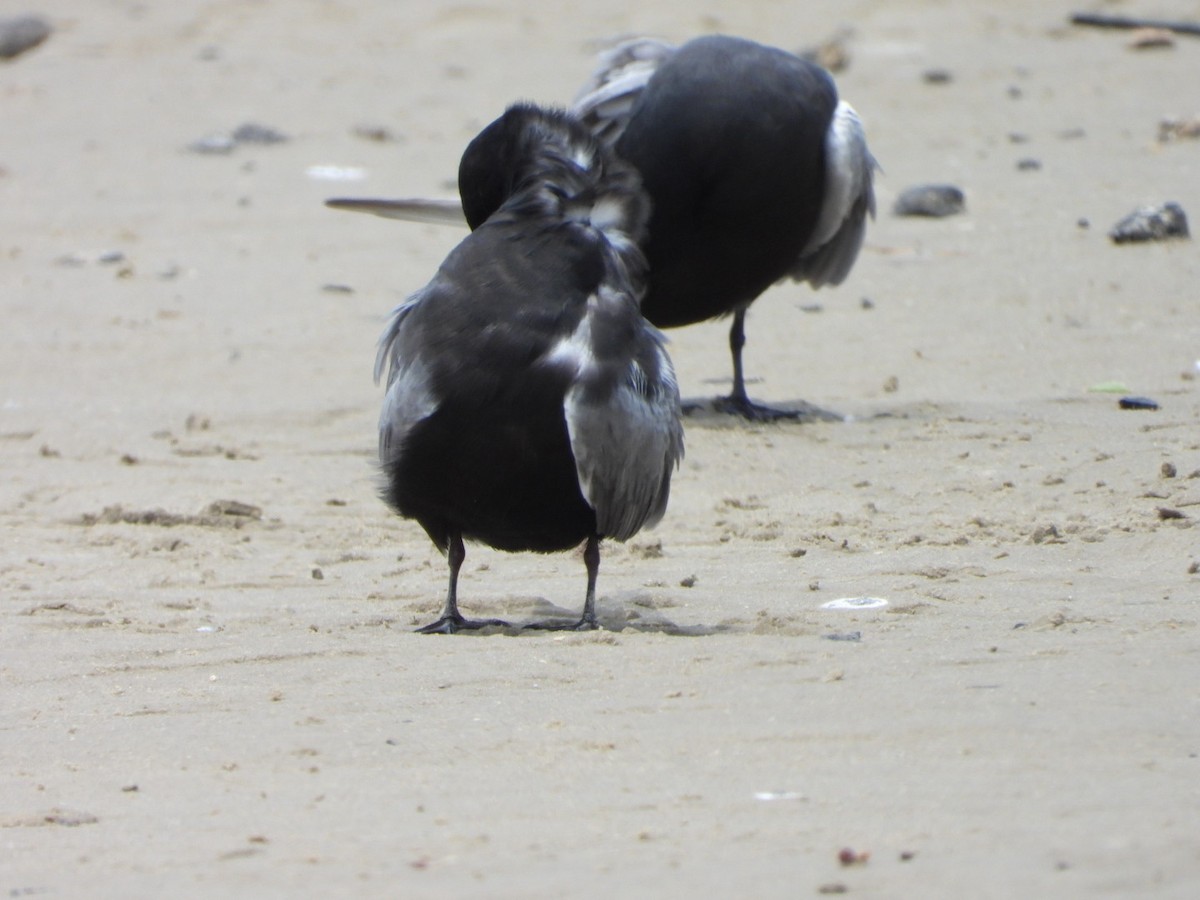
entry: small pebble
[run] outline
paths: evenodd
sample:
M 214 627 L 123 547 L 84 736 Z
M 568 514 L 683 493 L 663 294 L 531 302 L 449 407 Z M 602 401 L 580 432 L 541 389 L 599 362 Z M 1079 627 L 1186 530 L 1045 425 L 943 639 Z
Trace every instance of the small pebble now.
M 861 631 L 852 631 L 854 632 L 834 633 L 830 633 L 822 635 L 824 639 L 841 642 L 860 642 L 862 637 Z
M 1174 47 L 1175 41 L 1172 32 L 1163 28 L 1146 27 L 1133 29 L 1127 45 L 1132 49 L 1139 50 L 1146 49 L 1167 48 Z
M 839 851 L 838 857 L 839 863 L 843 866 L 865 865 L 869 860 L 871 854 L 867 851 L 857 851 L 852 848 L 847 847 Z
M 1159 122 L 1158 141 L 1165 142 L 1182 139 L 1191 139 L 1200 138 L 1200 115 L 1189 119 L 1165 119 Z
M 1175 465 L 1169 461 L 1167 462 L 1163 462 L 1160 467 L 1160 475 L 1165 479 L 1175 478 L 1177 475 L 1177 469 Z
M 1060 534 L 1057 528 L 1053 523 L 1047 526 L 1038 526 L 1031 535 L 1032 542 L 1036 544 L 1060 542 Z
M 1017 169 L 1020 171 L 1036 171 L 1041 169 L 1042 165 L 1041 161 L 1035 158 L 1023 158 L 1017 162 Z
M 15 16 L 0 18 L 0 59 L 12 59 L 44 42 L 52 32 L 52 27 L 45 19 L 34 15 Z
M 953 82 L 953 75 L 949 70 L 941 68 L 933 68 L 925 70 L 922 74 L 922 79 L 926 84 L 939 85 L 947 84 Z
M 911 187 L 902 192 L 895 201 L 894 214 L 901 216 L 944 217 L 964 212 L 965 207 L 965 196 L 959 188 L 946 184 L 928 184 Z
M 232 134 L 233 140 L 238 143 L 268 145 L 282 143 L 289 140 L 288 136 L 270 127 L 255 123 L 245 123 L 237 128 Z
M 1158 403 L 1151 398 L 1136 396 L 1127 396 L 1119 399 L 1119 408 L 1127 410 L 1157 410 L 1160 408 Z
M 361 139 L 380 143 L 397 141 L 397 137 L 385 126 L 379 125 L 361 124 L 356 126 L 352 130 L 352 134 Z
M 1119 244 L 1123 243 L 1165 240 L 1171 238 L 1186 238 L 1190 235 L 1185 212 L 1178 203 L 1167 202 L 1158 206 L 1148 206 L 1139 208 L 1117 222 L 1110 231 L 1108 235 L 1113 242 Z
M 126 261 L 125 253 L 119 250 L 106 250 L 93 252 L 75 252 L 63 255 L 55 260 L 56 265 L 71 268 L 78 268 L 90 265 L 113 265 L 122 263 Z
M 839 34 L 816 46 L 799 51 L 797 55 L 804 59 L 817 64 L 831 73 L 837 73 L 844 70 L 850 63 L 850 55 L 846 43 L 847 34 Z
M 234 150 L 236 143 L 230 134 L 213 134 L 199 139 L 188 145 L 188 149 L 192 152 L 204 155 L 228 155 Z
M 243 124 L 230 133 L 215 133 L 201 138 L 189 144 L 187 149 L 193 152 L 206 155 L 229 155 L 238 145 L 245 144 L 266 146 L 285 142 L 289 140 L 288 136 L 270 127 L 251 122 Z

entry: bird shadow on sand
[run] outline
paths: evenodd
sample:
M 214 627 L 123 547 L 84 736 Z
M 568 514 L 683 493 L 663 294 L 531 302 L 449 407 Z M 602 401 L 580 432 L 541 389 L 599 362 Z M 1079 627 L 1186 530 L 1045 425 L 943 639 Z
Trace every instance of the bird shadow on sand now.
M 597 599 L 596 614 L 599 628 L 591 633 L 614 633 L 631 632 L 686 637 L 699 637 L 726 633 L 736 630 L 727 625 L 681 624 L 666 616 L 655 607 L 653 599 L 644 591 L 627 591 L 614 596 L 604 596 Z M 486 636 L 490 635 L 531 636 L 572 632 L 572 626 L 580 620 L 579 611 L 557 605 L 541 597 L 513 598 L 504 612 L 492 606 L 487 614 L 502 617 L 507 624 L 490 624 L 481 628 L 459 631 L 460 635 Z M 471 615 L 470 610 L 464 608 L 464 614 Z
M 850 417 L 838 412 L 825 409 L 801 399 L 792 400 L 779 404 L 763 405 L 768 414 L 745 416 L 728 410 L 725 406 L 726 397 L 688 397 L 681 401 L 685 424 L 715 427 L 740 424 L 807 424 L 821 422 L 842 423 L 852 421 Z

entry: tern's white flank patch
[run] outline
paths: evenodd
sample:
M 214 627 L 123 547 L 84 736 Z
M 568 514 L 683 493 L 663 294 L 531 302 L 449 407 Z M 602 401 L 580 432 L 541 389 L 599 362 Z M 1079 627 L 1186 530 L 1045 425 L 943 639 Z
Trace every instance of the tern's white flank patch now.
M 553 366 L 560 366 L 569 369 L 575 378 L 581 377 L 596 366 L 596 360 L 592 347 L 592 333 L 591 312 L 599 299 L 594 295 L 588 299 L 588 308 L 573 332 L 553 345 L 543 358 L 545 362 Z

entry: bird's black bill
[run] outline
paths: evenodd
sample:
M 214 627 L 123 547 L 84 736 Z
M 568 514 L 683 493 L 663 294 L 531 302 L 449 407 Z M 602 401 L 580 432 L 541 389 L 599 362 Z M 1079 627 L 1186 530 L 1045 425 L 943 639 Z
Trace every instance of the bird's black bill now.
M 351 198 L 334 198 L 326 201 L 326 206 L 333 209 L 367 213 L 390 219 L 422 223 L 466 227 L 467 223 L 460 201 L 420 198 L 395 199 Z

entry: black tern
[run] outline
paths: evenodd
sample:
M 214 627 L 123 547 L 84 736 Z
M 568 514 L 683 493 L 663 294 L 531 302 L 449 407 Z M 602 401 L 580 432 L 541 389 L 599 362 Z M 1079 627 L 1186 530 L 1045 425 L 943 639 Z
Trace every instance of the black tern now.
M 495 208 L 446 258 L 431 281 L 395 309 L 380 341 L 375 378 L 387 373 L 379 442 L 385 500 L 400 515 L 417 521 L 449 559 L 449 585 L 442 617 L 419 631 L 448 633 L 507 622 L 465 619 L 458 610 L 457 583 L 468 539 L 505 551 L 555 552 L 583 545 L 588 584 L 582 616 L 575 624 L 542 623 L 527 627 L 596 628 L 595 595 L 602 537 L 624 541 L 664 515 L 672 473 L 683 453 L 679 392 L 662 336 L 639 312 L 646 263 L 639 247 L 649 210 L 636 171 L 616 158 L 574 116 L 521 103 L 510 108 L 472 142 L 473 150 L 502 161 L 504 188 Z

